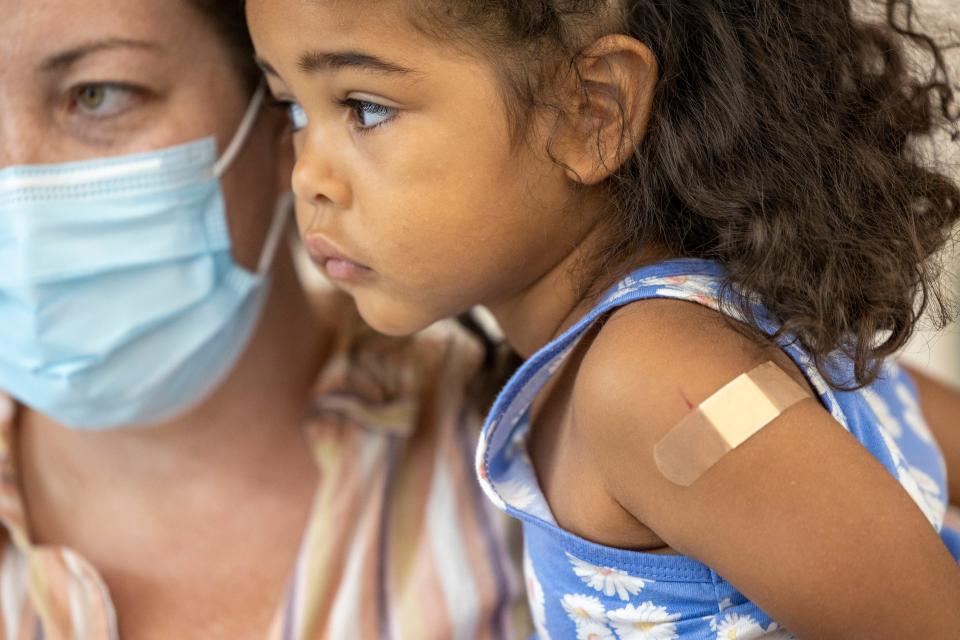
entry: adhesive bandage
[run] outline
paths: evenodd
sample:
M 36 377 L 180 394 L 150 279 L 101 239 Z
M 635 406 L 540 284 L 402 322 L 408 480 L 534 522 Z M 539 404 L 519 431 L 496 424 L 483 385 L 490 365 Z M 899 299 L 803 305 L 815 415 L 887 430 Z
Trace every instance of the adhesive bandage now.
M 668 480 L 680 486 L 690 486 L 704 473 L 724 456 L 763 429 L 789 408 L 810 396 L 809 391 L 800 385 L 774 363 L 768 361 L 749 372 L 739 376 L 703 402 L 658 442 L 654 449 L 655 464 Z

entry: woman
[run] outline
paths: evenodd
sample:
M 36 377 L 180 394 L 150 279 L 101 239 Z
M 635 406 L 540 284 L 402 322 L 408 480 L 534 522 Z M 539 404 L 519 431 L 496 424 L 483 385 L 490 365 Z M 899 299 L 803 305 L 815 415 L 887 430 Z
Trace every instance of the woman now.
M 286 115 L 264 107 L 238 2 L 212 0 L 0 0 L 0 327 L 0 386 L 13 396 L 0 398 L 0 517 L 4 549 L 0 571 L 0 637 L 51 638 L 462 638 L 510 636 L 517 589 L 499 521 L 490 516 L 470 474 L 478 411 L 465 397 L 483 359 L 479 345 L 449 326 L 405 344 L 367 336 L 341 299 L 312 300 L 302 289 L 290 254 L 275 242 L 286 225 L 286 209 L 277 204 L 287 187 L 291 163 Z

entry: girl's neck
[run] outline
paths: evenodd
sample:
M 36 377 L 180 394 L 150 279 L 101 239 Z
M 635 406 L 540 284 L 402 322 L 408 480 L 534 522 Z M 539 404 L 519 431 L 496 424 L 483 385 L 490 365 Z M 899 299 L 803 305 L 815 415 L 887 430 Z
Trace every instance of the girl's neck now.
M 651 245 L 632 260 L 595 283 L 584 283 L 584 272 L 589 273 L 589 266 L 609 241 L 609 233 L 598 223 L 588 233 L 562 260 L 518 295 L 489 307 L 498 322 L 507 342 L 525 360 L 568 329 L 589 312 L 596 300 L 596 296 L 634 269 L 669 258 L 669 253 L 660 245 Z

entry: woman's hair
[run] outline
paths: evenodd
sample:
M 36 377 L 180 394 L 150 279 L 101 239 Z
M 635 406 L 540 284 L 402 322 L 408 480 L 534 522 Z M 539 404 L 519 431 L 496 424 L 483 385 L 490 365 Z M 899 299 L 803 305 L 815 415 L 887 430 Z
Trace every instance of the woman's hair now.
M 260 80 L 261 74 L 254 61 L 254 49 L 247 27 L 243 3 L 241 0 L 187 0 L 188 4 L 200 11 L 221 38 L 230 51 L 237 71 L 252 94 Z
M 727 268 L 727 286 L 754 293 L 783 326 L 780 334 L 798 338 L 831 384 L 846 389 L 868 384 L 878 376 L 884 359 L 903 347 L 926 309 L 940 325 L 948 320 L 948 303 L 938 287 L 936 255 L 960 216 L 960 188 L 948 176 L 924 162 L 917 141 L 956 127 L 958 116 L 942 47 L 915 24 L 912 0 L 868 0 L 863 8 L 885 12 L 876 25 L 863 20 L 847 0 L 418 0 L 415 20 L 419 28 L 479 47 L 499 67 L 511 117 L 521 129 L 530 114 L 542 107 L 552 79 L 576 66 L 580 49 L 600 35 L 625 32 L 648 46 L 657 58 L 660 71 L 648 130 L 631 158 L 604 184 L 612 196 L 611 239 L 590 281 L 623 268 L 650 240 L 664 245 L 675 255 L 716 260 Z M 830 356 L 840 351 L 853 362 L 853 379 L 829 366 Z M 931 72 L 920 73 L 907 51 L 908 45 L 930 61 Z M 739 305 L 752 326 L 758 323 L 745 297 Z

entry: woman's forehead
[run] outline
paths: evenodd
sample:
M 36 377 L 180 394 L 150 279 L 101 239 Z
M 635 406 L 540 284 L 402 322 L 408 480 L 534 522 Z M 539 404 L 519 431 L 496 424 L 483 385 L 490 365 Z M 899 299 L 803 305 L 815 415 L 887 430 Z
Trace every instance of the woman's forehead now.
M 207 29 L 202 16 L 184 0 L 28 0 L 0 0 L 0 51 L 5 62 L 47 62 L 58 56 L 99 43 L 127 41 L 136 48 L 135 43 L 148 46 L 158 51 L 168 50 L 174 52 L 189 41 L 208 33 L 213 37 L 212 30 Z

